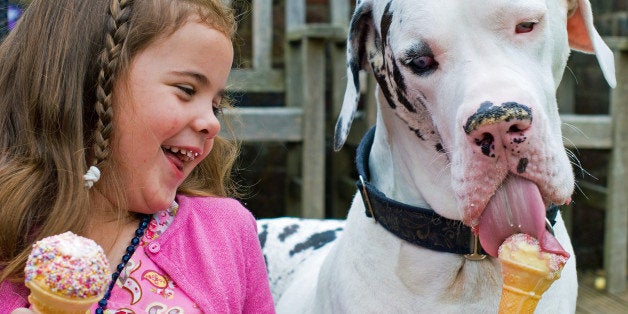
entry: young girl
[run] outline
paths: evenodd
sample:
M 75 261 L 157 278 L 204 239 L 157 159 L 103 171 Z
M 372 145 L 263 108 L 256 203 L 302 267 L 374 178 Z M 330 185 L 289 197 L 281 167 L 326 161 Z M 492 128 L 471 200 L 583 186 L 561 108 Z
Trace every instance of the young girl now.
M 231 40 L 235 27 L 232 12 L 215 0 L 33 0 L 0 49 L 0 314 L 28 306 L 23 269 L 32 244 L 41 238 L 70 231 L 93 239 L 104 248 L 116 280 L 102 300 L 91 309 L 96 313 L 125 311 L 158 312 L 268 313 L 274 311 L 254 220 L 251 214 L 236 201 L 227 197 L 234 190 L 229 174 L 237 151 L 236 146 L 217 136 L 220 126 L 216 116 L 221 110 L 223 93 L 233 58 Z

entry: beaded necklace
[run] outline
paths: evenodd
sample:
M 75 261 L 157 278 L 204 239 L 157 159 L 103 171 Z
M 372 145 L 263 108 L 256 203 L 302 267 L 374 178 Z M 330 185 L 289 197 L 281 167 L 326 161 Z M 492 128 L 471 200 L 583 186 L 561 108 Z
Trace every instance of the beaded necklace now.
M 140 221 L 138 228 L 135 232 L 135 235 L 132 239 L 130 245 L 126 249 L 126 253 L 123 255 L 121 263 L 118 264 L 116 270 L 112 275 L 112 280 L 109 286 L 102 299 L 98 303 L 98 307 L 94 313 L 100 314 L 104 313 L 104 309 L 106 308 L 108 300 L 111 296 L 111 292 L 118 278 L 138 246 L 143 235 L 148 226 L 151 219 L 151 215 L 143 215 Z

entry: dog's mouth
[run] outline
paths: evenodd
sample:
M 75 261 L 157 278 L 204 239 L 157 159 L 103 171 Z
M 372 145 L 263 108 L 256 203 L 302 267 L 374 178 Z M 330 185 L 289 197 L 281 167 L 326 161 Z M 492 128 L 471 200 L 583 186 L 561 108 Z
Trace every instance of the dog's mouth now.
M 569 257 L 569 255 L 563 248 L 551 232 L 546 229 L 546 205 L 536 184 L 529 180 L 510 174 L 489 201 L 479 219 L 478 230 L 481 244 L 485 251 L 492 256 L 497 257 L 498 248 L 506 238 L 516 233 L 525 233 L 535 237 L 539 240 L 542 251 L 549 252 Z

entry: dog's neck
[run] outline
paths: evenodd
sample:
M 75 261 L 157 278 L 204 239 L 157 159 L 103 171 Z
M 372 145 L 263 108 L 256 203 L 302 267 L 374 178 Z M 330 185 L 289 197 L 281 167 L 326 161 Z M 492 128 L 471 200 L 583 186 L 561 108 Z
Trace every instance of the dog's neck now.
M 399 123 L 400 119 L 393 112 L 384 99 L 380 96 L 377 119 L 377 127 L 373 144 L 370 154 L 369 162 L 372 184 L 389 197 L 400 202 L 426 208 L 430 208 L 448 219 L 461 220 L 461 215 L 456 209 L 454 193 L 450 187 L 451 180 L 449 162 L 445 154 L 436 151 L 433 143 L 421 139 L 410 130 L 405 123 Z

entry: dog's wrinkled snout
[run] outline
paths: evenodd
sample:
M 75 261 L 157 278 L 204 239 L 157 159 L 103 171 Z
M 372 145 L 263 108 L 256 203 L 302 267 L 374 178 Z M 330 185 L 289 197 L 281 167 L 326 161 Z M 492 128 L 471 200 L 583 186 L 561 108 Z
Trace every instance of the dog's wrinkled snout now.
M 481 104 L 478 110 L 471 115 L 467 120 L 464 126 L 465 132 L 483 155 L 491 157 L 496 157 L 496 148 L 499 149 L 500 145 L 505 149 L 515 150 L 516 147 L 527 140 L 527 132 L 531 126 L 532 120 L 532 111 L 528 106 L 514 102 L 507 102 L 500 105 L 496 105 L 491 102 L 487 101 Z

